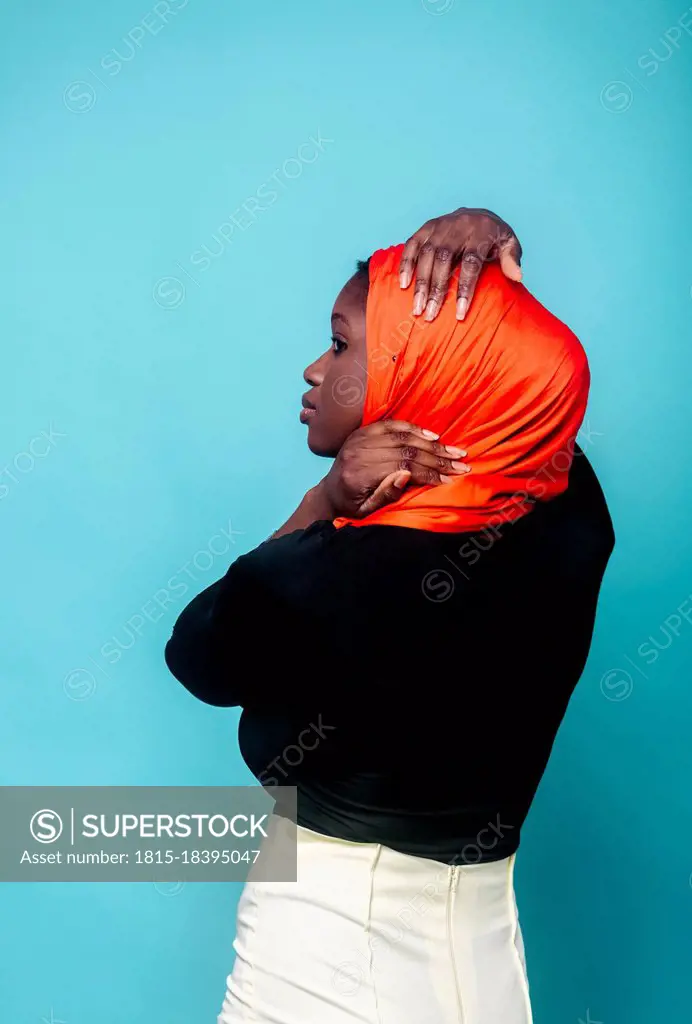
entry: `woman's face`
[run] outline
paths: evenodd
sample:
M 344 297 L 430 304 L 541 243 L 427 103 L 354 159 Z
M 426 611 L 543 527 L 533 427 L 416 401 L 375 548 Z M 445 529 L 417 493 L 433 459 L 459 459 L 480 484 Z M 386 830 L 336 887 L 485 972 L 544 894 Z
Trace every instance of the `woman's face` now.
M 368 287 L 368 275 L 362 272 L 354 275 L 346 284 L 336 299 L 332 314 L 332 343 L 329 349 L 304 370 L 304 380 L 312 387 L 304 394 L 301 421 L 308 425 L 308 447 L 317 455 L 335 457 L 349 435 L 361 425 L 365 397 L 367 357 L 366 348 L 366 307 Z

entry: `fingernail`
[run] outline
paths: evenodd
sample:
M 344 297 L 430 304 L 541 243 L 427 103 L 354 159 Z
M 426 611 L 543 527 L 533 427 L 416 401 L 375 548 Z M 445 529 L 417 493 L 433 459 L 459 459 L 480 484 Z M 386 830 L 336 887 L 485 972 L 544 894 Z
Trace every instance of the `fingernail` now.
M 462 472 L 467 472 L 470 470 L 468 465 L 458 461 L 452 461 L 451 465 L 453 468 Z
M 424 306 L 424 300 L 423 293 L 418 292 L 414 299 L 413 311 L 413 315 L 418 316 L 423 312 Z
M 464 298 L 460 298 L 457 303 L 456 316 L 458 320 L 464 320 L 469 304 L 468 299 Z
M 446 484 L 453 483 L 455 479 L 454 477 L 442 474 L 440 474 L 440 480 L 441 482 Z
M 405 271 L 400 274 L 400 287 L 404 289 L 407 288 L 410 282 L 410 275 Z
M 425 429 L 421 429 L 422 434 L 428 439 L 435 440 L 439 439 L 440 435 L 429 430 Z
M 393 482 L 395 487 L 399 489 L 403 489 L 408 482 L 409 476 L 403 474 L 396 477 Z
M 425 321 L 432 321 L 434 318 L 438 308 L 438 304 L 436 300 L 431 299 L 427 306 L 425 317 Z
M 445 445 L 446 451 L 451 455 L 457 457 L 463 457 L 467 455 L 467 451 L 455 446 Z

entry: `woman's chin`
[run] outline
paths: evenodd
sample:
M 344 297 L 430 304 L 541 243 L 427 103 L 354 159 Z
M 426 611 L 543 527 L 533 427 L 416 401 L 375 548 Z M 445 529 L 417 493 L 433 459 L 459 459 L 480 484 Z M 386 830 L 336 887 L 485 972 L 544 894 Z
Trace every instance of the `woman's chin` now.
M 319 436 L 318 432 L 309 427 L 308 429 L 307 442 L 309 450 L 316 455 L 322 457 L 334 458 L 338 454 L 339 448 L 331 444 L 325 439 Z

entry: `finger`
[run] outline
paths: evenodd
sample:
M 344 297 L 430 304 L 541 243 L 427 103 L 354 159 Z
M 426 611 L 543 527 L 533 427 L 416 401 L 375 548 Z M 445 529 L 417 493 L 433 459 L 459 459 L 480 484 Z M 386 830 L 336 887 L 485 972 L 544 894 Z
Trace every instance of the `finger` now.
M 417 232 L 406 242 L 400 263 L 399 269 L 400 281 L 400 286 L 405 289 L 410 285 L 418 257 L 421 244 L 423 239 L 421 234 L 422 230 Z
M 439 476 L 454 476 L 463 475 L 471 471 L 470 465 L 461 458 L 444 450 L 439 453 L 422 449 L 418 442 L 392 446 L 369 447 L 360 453 L 359 470 L 361 476 L 369 481 L 369 487 L 375 487 L 388 475 L 398 470 L 407 472 L 423 474 L 423 483 L 439 482 Z M 460 450 L 453 448 L 453 453 Z
M 385 475 L 397 469 L 414 471 L 415 467 L 434 470 L 441 475 L 456 475 L 470 472 L 471 468 L 462 449 L 438 445 L 427 450 L 421 446 L 427 443 L 412 437 L 408 443 L 389 443 L 383 438 L 381 444 L 370 444 L 362 447 L 359 454 L 359 466 L 361 472 L 366 472 L 372 486 L 376 485 Z
M 380 461 L 377 465 L 368 468 L 368 476 L 371 482 L 367 488 L 373 487 L 373 495 L 384 481 L 391 481 L 396 474 L 405 473 L 409 475 L 410 483 L 419 486 L 436 486 L 463 477 L 465 472 L 455 472 L 449 469 L 445 472 L 437 465 L 428 465 L 416 459 L 410 458 L 399 458 L 394 460 Z
M 507 277 L 512 280 L 518 282 L 522 280 L 522 271 L 520 265 L 522 254 L 521 245 L 516 237 L 513 233 L 510 237 L 506 239 L 498 245 L 500 265 L 502 270 Z
M 358 477 L 358 489 L 372 497 L 384 481 L 389 481 L 389 485 L 394 486 L 393 477 L 398 473 L 404 473 L 419 486 L 437 485 L 456 479 L 470 472 L 470 466 L 457 459 L 453 459 L 449 456 L 439 456 L 421 450 L 412 445 L 405 445 L 400 447 L 369 450 L 366 458 L 361 454 L 357 471 Z
M 398 500 L 403 490 L 412 477 L 410 472 L 397 470 L 387 476 L 359 508 L 358 513 L 359 517 L 368 515 L 382 507 Z
M 449 454 L 458 459 L 468 454 L 463 447 L 444 444 L 440 442 L 438 434 L 405 421 L 393 420 L 380 421 L 380 430 L 373 432 L 373 440 L 385 437 L 390 443 L 397 444 L 412 443 L 418 447 L 435 454 Z
M 398 449 L 399 462 L 397 467 L 402 470 L 414 472 L 418 469 L 435 471 L 437 475 L 455 475 L 464 474 L 470 472 L 470 466 L 461 459 L 446 453 L 438 454 L 423 450 L 413 444 L 407 444 Z
M 459 479 L 469 472 L 468 466 L 465 471 L 459 472 L 450 471 L 442 472 L 439 467 L 428 466 L 419 461 L 414 461 L 402 460 L 399 464 L 400 469 L 406 468 L 411 474 L 411 483 L 417 486 L 436 486 L 440 484 L 447 484 Z
M 413 316 L 419 316 L 425 308 L 428 300 L 435 254 L 435 248 L 431 242 L 426 240 L 420 245 L 416 270 L 416 279 L 414 289 Z
M 365 443 L 371 439 L 382 436 L 399 435 L 414 436 L 426 440 L 438 441 L 440 435 L 432 431 L 420 427 L 407 421 L 386 419 L 377 421 L 364 427 L 359 428 L 357 432 L 361 437 L 361 443 Z
M 473 296 L 483 264 L 483 257 L 474 249 L 466 249 L 463 254 L 460 267 L 457 295 L 457 303 L 456 316 L 458 320 L 464 320 Z
M 438 246 L 434 254 L 431 276 L 430 290 L 425 313 L 425 321 L 433 321 L 438 313 L 447 294 L 453 264 L 454 254 L 453 250 L 446 246 Z

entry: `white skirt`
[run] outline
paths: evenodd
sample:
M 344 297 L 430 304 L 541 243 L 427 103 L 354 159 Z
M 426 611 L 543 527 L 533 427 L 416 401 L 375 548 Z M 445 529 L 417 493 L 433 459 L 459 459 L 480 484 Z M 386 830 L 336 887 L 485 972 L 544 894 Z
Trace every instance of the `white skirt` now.
M 297 882 L 246 881 L 238 906 L 234 964 L 217 1024 L 456 1024 L 532 1024 L 524 950 L 513 887 L 514 855 L 493 863 L 451 866 L 394 851 L 377 843 L 357 843 L 327 837 L 273 816 L 271 820 L 275 841 L 297 837 Z

